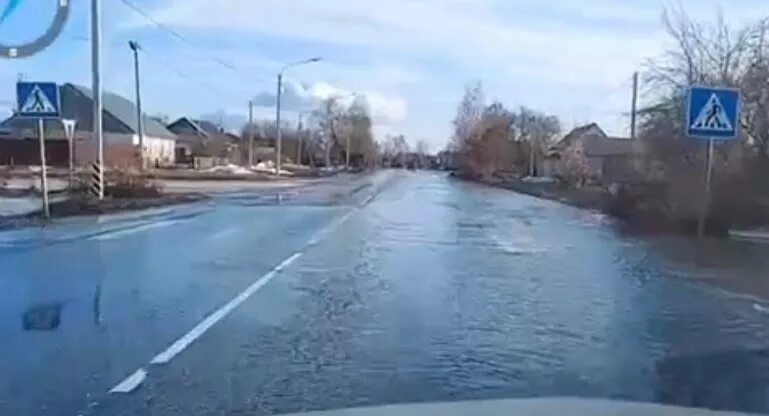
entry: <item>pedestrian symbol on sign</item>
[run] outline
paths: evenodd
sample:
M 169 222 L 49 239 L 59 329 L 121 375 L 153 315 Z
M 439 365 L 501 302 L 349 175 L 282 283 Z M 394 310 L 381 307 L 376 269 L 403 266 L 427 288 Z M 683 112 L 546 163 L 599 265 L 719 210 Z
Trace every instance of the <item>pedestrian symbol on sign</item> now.
M 17 85 L 17 95 L 18 111 L 17 115 L 21 117 L 50 118 L 58 118 L 60 115 L 60 103 L 59 90 L 56 83 L 46 82 L 19 82 Z
M 738 138 L 740 97 L 739 91 L 735 89 L 694 86 L 690 88 L 688 96 L 688 107 L 686 125 L 685 123 L 687 135 L 694 138 L 723 140 L 734 139 Z
M 725 113 L 724 108 L 717 95 L 713 93 L 707 102 L 707 103 L 701 110 L 691 127 L 692 129 L 716 131 L 717 132 L 728 132 L 733 130 L 733 127 Z
M 21 113 L 55 113 L 58 111 L 56 107 L 41 89 L 38 85 L 35 85 L 32 91 L 29 95 L 21 108 Z

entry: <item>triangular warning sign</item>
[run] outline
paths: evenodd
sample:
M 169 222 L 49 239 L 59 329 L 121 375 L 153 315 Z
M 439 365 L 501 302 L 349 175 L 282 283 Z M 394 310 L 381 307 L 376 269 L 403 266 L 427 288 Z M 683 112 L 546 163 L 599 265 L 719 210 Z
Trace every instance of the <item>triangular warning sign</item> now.
M 39 86 L 35 85 L 22 106 L 20 110 L 21 113 L 33 114 L 38 113 L 43 114 L 56 113 L 57 109 Z
M 733 130 L 733 127 L 726 114 L 723 105 L 718 97 L 714 92 L 708 100 L 691 126 L 692 129 L 717 132 L 728 132 Z

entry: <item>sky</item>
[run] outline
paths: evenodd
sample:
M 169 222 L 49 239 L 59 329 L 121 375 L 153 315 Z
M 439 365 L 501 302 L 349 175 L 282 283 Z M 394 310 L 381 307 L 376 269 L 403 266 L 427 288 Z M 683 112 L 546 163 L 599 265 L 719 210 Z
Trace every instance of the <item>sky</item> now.
M 611 135 L 628 136 L 632 72 L 643 71 L 645 61 L 660 55 L 671 44 L 661 24 L 662 10 L 683 7 L 692 18 L 712 22 L 720 9 L 730 24 L 742 25 L 769 14 L 769 3 L 764 0 L 681 0 L 673 2 L 665 0 L 393 0 L 130 0 L 144 15 L 119 0 L 103 0 L 103 87 L 132 99 L 134 84 L 132 57 L 127 41 L 136 39 L 141 45 L 142 99 L 146 113 L 210 118 L 235 131 L 247 120 L 249 99 L 254 101 L 256 119 L 274 118 L 276 75 L 283 65 L 318 56 L 322 61 L 286 70 L 283 119 L 293 120 L 317 107 L 319 99 L 344 95 L 342 102 L 352 102 L 352 94 L 365 98 L 372 113 L 375 135 L 380 139 L 389 134 L 404 134 L 412 143 L 424 139 L 433 151 L 441 150 L 451 136 L 451 121 L 466 84 L 481 81 L 488 100 L 499 100 L 511 109 L 522 105 L 559 116 L 565 129 L 595 121 Z M 0 112 L 7 113 L 14 104 L 14 83 L 19 79 L 90 84 L 90 0 L 72 0 L 72 13 L 64 31 L 53 45 L 31 58 L 4 61 L 0 67 Z M 39 36 L 52 19 L 57 0 L 21 0 L 17 10 L 0 23 L 0 44 L 20 43 Z M 2 10 L 11 0 L 0 0 Z

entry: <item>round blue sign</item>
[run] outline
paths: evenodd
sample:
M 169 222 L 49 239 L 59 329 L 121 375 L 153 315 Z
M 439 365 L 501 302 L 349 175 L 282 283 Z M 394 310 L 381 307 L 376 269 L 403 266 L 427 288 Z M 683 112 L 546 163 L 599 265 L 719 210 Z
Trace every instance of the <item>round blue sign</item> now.
M 45 49 L 52 44 L 62 31 L 69 15 L 70 4 L 70 0 L 51 0 L 52 6 L 56 7 L 56 12 L 52 22 L 44 33 L 39 37 L 28 43 L 17 45 L 7 45 L 0 43 L 0 56 L 8 58 L 21 58 L 30 56 Z M 23 0 L 8 0 L 5 6 L 0 12 L 0 24 L 10 17 L 19 7 Z

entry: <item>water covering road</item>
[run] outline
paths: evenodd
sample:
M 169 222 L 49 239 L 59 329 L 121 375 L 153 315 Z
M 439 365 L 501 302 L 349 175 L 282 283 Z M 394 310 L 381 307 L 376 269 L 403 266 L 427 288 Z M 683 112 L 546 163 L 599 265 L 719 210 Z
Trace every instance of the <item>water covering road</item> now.
M 719 242 L 698 243 L 678 238 L 653 239 L 625 236 L 601 215 L 505 191 L 451 180 L 438 173 L 385 172 L 363 179 L 338 179 L 286 193 L 279 204 L 269 196 L 227 195 L 210 204 L 177 209 L 151 217 L 127 220 L 123 229 L 74 222 L 47 231 L 1 235 L 0 324 L 0 414 L 189 415 L 228 414 L 267 414 L 379 404 L 476 399 L 565 396 L 610 398 L 769 413 L 769 306 L 736 291 L 767 286 L 767 246 Z M 150 361 L 265 275 L 270 278 L 165 363 L 151 365 Z M 129 394 L 107 392 L 139 368 L 147 373 Z

